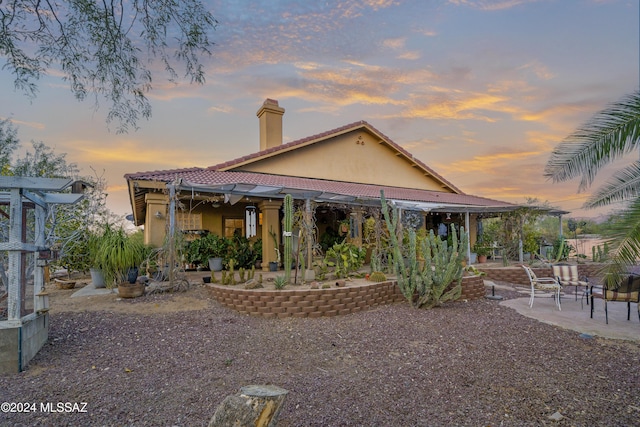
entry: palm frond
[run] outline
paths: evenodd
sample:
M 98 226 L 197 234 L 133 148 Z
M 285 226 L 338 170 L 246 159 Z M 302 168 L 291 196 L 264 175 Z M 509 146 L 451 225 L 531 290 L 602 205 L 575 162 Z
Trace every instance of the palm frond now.
M 635 199 L 640 196 L 640 161 L 637 161 L 627 167 L 622 169 L 615 173 L 609 181 L 589 198 L 584 204 L 584 208 L 589 209 L 608 205 L 615 202 Z
M 580 192 L 590 186 L 599 170 L 608 163 L 630 152 L 638 144 L 640 135 L 640 91 L 623 97 L 620 101 L 611 104 L 578 129 L 555 147 L 545 169 L 545 176 L 549 178 L 554 182 L 562 182 L 582 175 L 579 187 Z
M 608 239 L 608 243 L 612 249 L 610 261 L 603 271 L 608 286 L 612 286 L 620 282 L 620 278 L 628 269 L 628 267 L 636 265 L 640 256 L 640 199 L 636 199 L 627 209 L 623 211 L 620 221 L 616 222 L 607 233 L 605 237 Z

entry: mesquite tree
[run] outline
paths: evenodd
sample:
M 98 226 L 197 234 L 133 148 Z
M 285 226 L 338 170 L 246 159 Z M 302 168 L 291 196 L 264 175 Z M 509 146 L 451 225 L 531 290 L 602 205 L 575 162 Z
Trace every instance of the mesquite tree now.
M 177 81 L 180 73 L 195 83 L 204 83 L 204 67 L 200 58 L 209 55 L 212 44 L 210 37 L 217 24 L 207 4 L 199 0 L 101 0 L 63 0 L 55 1 L 14 0 L 0 2 L 0 55 L 5 61 L 3 68 L 13 75 L 15 87 L 32 98 L 37 91 L 36 81 L 45 73 L 58 74 L 69 83 L 70 89 L 78 100 L 84 100 L 89 94 L 94 96 L 96 106 L 100 97 L 111 104 L 106 123 L 116 122 L 118 131 L 126 131 L 130 128 L 136 128 L 139 117 L 148 118 L 151 113 L 151 106 L 145 94 L 150 91 L 161 70 L 167 73 L 169 80 Z M 183 67 L 183 73 L 175 70 L 178 63 Z M 158 60 L 161 64 L 153 64 L 152 59 Z

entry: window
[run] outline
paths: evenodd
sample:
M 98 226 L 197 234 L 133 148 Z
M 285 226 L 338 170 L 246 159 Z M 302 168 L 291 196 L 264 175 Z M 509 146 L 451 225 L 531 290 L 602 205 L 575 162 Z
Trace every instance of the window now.
M 176 212 L 176 227 L 180 230 L 186 231 L 187 230 L 202 230 L 202 214 L 200 213 L 196 214 L 184 212 Z
M 233 237 L 236 232 L 241 236 L 244 235 L 244 219 L 240 218 L 224 218 L 224 236 L 228 238 Z

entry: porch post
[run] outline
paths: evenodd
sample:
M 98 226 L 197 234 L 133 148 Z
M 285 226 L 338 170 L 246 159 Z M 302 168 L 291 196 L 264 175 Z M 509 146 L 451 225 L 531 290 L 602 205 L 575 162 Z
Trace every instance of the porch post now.
M 262 213 L 263 222 L 262 225 L 262 261 L 263 259 L 262 268 L 263 271 L 269 271 L 269 262 L 275 262 L 277 259 L 276 247 L 279 249 L 281 238 L 279 211 L 282 205 L 282 201 L 264 200 L 257 205 Z M 275 234 L 276 240 L 275 244 L 269 231 L 271 231 Z
M 472 264 L 471 261 L 471 245 L 470 238 L 471 234 L 470 229 L 470 216 L 469 211 L 465 212 L 465 229 L 467 233 L 466 243 L 467 243 L 466 257 L 470 265 Z
M 22 235 L 22 216 L 23 212 L 22 195 L 21 189 L 17 188 L 11 189 L 9 243 L 13 249 L 9 251 L 8 258 L 8 282 L 7 286 L 8 296 L 8 321 L 19 322 L 21 317 L 24 306 L 24 298 L 22 284 L 24 280 L 23 271 L 20 267 L 23 256 L 23 253 L 19 250 L 22 246 L 23 242 Z
M 356 207 L 351 214 L 353 221 L 353 226 L 355 229 L 354 237 L 350 239 L 352 243 L 361 248 L 363 243 L 362 239 L 362 235 L 363 213 L 363 207 Z

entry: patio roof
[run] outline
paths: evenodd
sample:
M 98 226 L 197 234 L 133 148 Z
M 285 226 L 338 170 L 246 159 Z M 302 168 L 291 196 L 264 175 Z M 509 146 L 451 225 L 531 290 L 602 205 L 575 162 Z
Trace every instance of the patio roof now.
M 174 183 L 178 191 L 191 193 L 198 196 L 206 194 L 225 195 L 226 202 L 235 203 L 244 196 L 250 197 L 279 199 L 290 193 L 295 199 L 309 199 L 322 203 L 336 203 L 371 206 L 377 206 L 380 202 L 380 191 L 384 191 L 385 197 L 403 209 L 447 213 L 465 212 L 486 214 L 513 211 L 523 206 L 471 195 L 409 188 L 405 188 L 308 178 L 246 172 L 221 171 L 199 168 L 177 170 L 143 172 L 126 175 L 127 180 L 134 183 L 132 189 L 141 203 L 136 203 L 136 209 L 144 209 L 144 195 L 148 190 L 144 188 L 144 181 L 169 184 Z M 137 213 L 138 223 L 143 216 L 143 210 Z

